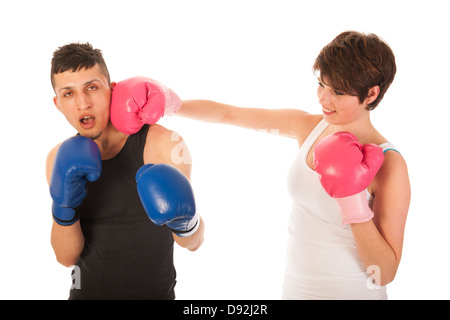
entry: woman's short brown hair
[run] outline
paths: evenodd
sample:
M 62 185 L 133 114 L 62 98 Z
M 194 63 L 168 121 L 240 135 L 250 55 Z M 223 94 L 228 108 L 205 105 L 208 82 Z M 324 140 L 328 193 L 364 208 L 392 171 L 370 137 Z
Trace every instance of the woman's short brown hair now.
M 335 39 L 322 49 L 315 61 L 313 68 L 314 71 L 319 73 L 320 80 L 334 89 L 358 97 L 361 104 L 367 98 L 370 88 L 378 85 L 380 88 L 380 92 L 377 98 L 367 106 L 367 110 L 373 110 L 380 102 L 394 79 L 396 71 L 396 66 L 394 54 L 388 44 L 374 34 L 365 34 L 353 31 L 348 31 L 340 34 Z

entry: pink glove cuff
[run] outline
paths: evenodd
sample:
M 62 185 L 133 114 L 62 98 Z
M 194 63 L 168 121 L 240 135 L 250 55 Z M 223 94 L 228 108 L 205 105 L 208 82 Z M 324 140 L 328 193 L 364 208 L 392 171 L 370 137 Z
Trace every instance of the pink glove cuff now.
M 340 210 L 342 217 L 342 224 L 345 225 L 353 223 L 360 223 L 368 221 L 373 218 L 374 214 L 370 208 L 367 201 L 366 196 L 366 189 L 356 194 L 348 197 L 339 198 L 335 198 Z
M 179 97 L 174 91 L 169 88 L 165 88 L 167 89 L 165 93 L 166 99 L 165 113 L 163 114 L 166 116 L 170 116 L 174 114 L 180 109 L 182 104 L 182 100 Z

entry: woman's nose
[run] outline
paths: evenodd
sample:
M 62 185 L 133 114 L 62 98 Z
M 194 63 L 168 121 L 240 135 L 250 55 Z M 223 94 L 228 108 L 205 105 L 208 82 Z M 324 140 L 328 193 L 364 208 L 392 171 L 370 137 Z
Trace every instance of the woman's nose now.
M 319 102 L 322 106 L 326 106 L 330 104 L 330 89 L 328 88 L 323 88 L 317 92 L 319 93 L 318 94 Z

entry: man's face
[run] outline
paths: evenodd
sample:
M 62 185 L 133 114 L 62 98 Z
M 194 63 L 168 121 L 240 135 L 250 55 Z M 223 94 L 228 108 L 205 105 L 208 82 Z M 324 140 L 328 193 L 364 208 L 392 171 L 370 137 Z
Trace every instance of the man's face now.
M 109 124 L 111 93 L 111 86 L 104 75 L 100 72 L 100 68 L 97 65 L 89 69 L 83 69 L 76 72 L 72 72 L 68 71 L 54 75 L 54 88 L 56 95 L 53 100 L 58 110 L 62 112 L 68 121 L 81 135 L 94 139 L 98 138 Z

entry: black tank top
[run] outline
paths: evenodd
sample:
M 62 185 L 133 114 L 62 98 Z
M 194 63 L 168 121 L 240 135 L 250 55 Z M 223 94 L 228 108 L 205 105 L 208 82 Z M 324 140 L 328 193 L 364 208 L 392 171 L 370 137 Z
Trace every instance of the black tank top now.
M 130 135 L 121 151 L 112 159 L 102 161 L 102 174 L 96 182 L 87 182 L 87 195 L 82 204 L 78 209 L 81 215 L 80 222 L 85 241 L 84 248 L 72 273 L 73 282 L 69 299 L 175 299 L 174 291 L 176 274 L 173 262 L 173 237 L 168 228 L 157 226 L 151 222 L 142 206 L 136 187 L 135 174 L 144 163 L 143 153 L 149 126 L 145 125 L 137 134 Z

